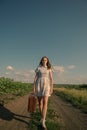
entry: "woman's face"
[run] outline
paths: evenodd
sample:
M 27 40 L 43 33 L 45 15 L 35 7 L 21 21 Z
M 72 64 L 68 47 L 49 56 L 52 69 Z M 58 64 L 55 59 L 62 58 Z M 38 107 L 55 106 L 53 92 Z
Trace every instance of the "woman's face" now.
M 48 61 L 47 58 L 43 58 L 42 61 L 43 64 L 47 64 Z

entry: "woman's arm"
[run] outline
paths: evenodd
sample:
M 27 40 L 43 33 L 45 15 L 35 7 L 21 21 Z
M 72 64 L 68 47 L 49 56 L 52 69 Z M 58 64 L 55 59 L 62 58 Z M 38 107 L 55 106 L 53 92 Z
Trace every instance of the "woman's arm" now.
M 50 94 L 54 93 L 53 92 L 53 78 L 52 71 L 51 69 L 49 73 L 50 81 Z

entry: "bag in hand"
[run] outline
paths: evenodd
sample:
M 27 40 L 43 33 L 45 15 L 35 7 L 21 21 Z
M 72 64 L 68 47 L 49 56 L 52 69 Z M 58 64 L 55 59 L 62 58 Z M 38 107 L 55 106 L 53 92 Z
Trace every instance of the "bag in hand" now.
M 30 93 L 28 100 L 28 112 L 32 112 L 31 113 L 35 111 L 36 110 L 37 102 L 37 97 L 32 93 Z

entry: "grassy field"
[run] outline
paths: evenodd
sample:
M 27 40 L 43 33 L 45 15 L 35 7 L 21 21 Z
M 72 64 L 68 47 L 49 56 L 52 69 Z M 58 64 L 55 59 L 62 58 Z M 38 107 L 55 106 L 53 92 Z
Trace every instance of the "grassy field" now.
M 86 87 L 82 87 L 81 89 L 81 86 L 79 87 L 74 86 L 76 87 L 72 86 L 74 87 L 57 87 L 57 85 L 54 89 L 56 94 L 57 95 L 61 96 L 64 100 L 66 100 L 70 102 L 75 106 L 78 108 L 83 109 L 81 110 L 87 113 L 87 88 Z
M 22 96 L 32 91 L 33 87 L 33 85 L 29 83 L 27 83 L 17 82 L 12 79 L 2 77 L 1 79 L 0 77 L 0 103 L 4 102 L 5 103 L 9 102 L 8 101 L 13 99 L 19 96 Z
M 6 78 L 0 78 L 0 95 L 4 95 L 2 94 L 8 93 L 9 94 L 10 93 L 17 96 L 19 95 L 19 96 L 23 95 L 28 92 L 32 90 L 32 84 L 28 83 L 17 82 L 12 79 Z

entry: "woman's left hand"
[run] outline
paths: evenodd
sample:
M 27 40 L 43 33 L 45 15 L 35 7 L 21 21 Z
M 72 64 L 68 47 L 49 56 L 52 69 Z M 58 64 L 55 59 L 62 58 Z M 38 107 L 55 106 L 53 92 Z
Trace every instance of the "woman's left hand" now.
M 50 89 L 50 95 L 54 94 L 53 93 L 53 89 Z

